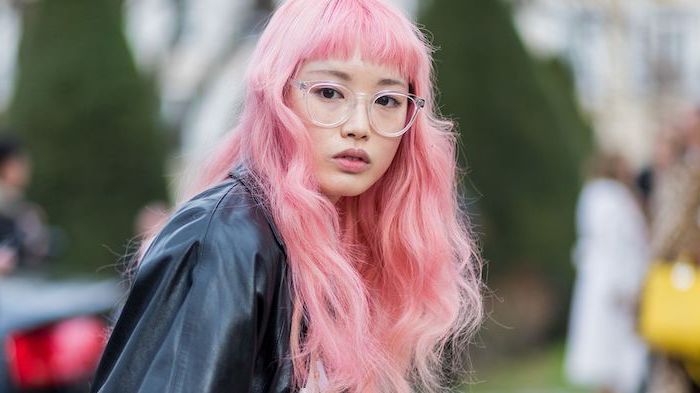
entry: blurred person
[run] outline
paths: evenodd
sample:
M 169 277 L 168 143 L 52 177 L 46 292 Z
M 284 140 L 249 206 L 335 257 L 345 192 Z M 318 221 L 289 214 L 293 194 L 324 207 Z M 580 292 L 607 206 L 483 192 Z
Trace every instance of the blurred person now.
M 402 12 L 380 0 L 287 0 L 272 16 L 258 43 L 246 77 L 247 95 L 238 126 L 221 143 L 192 188 L 193 198 L 181 204 L 149 244 L 138 263 L 133 286 L 109 340 L 92 387 L 92 392 L 308 392 L 397 393 L 445 391 L 445 368 L 462 358 L 461 348 L 482 318 L 480 266 L 477 251 L 458 203 L 456 136 L 451 122 L 441 119 L 435 111 L 431 50 L 422 32 Z
M 14 248 L 7 245 L 0 245 L 0 277 L 7 275 L 14 271 L 17 264 L 17 254 Z
M 131 274 L 139 266 L 135 265 L 129 266 L 128 261 L 140 258 L 143 251 L 148 247 L 147 243 L 151 241 L 156 233 L 160 230 L 167 220 L 172 212 L 166 203 L 162 201 L 151 201 L 139 209 L 134 218 L 133 227 L 134 235 L 134 241 L 129 243 L 128 250 L 124 256 L 124 261 L 127 261 L 123 274 L 127 275 Z
M 696 110 L 688 115 L 677 125 L 664 131 L 657 146 L 654 176 L 655 180 L 652 195 L 651 253 L 655 260 L 672 262 L 684 254 L 697 264 L 700 260 L 700 110 Z M 660 353 L 654 355 L 649 381 L 648 393 L 700 393 L 700 388 L 688 375 L 680 360 Z
M 137 213 L 134 223 L 134 231 L 138 236 L 146 239 L 151 238 L 164 223 L 170 214 L 171 213 L 166 203 L 162 201 L 153 201 L 142 207 Z
M 45 259 L 49 250 L 49 234 L 45 224 L 45 214 L 41 208 L 25 199 L 25 192 L 31 178 L 31 162 L 29 157 L 25 152 L 19 139 L 4 132 L 0 138 L 0 270 L 6 274 L 18 268 L 29 268 L 39 266 Z
M 565 360 L 565 371 L 571 382 L 607 393 L 637 393 L 643 383 L 647 365 L 647 349 L 636 333 L 636 302 L 648 261 L 648 237 L 645 218 L 639 201 L 632 188 L 634 179 L 631 170 L 621 156 L 608 154 L 600 154 L 591 161 L 590 177 L 583 187 L 576 209 L 577 237 L 573 258 L 577 271 L 573 295 Z

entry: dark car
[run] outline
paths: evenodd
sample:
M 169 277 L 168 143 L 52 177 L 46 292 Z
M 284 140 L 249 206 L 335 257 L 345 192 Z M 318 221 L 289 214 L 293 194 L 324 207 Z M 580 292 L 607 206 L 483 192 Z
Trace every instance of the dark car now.
M 87 392 L 88 385 L 103 350 L 108 331 L 105 315 L 109 315 L 124 293 L 116 280 L 96 281 L 77 280 L 53 282 L 37 278 L 0 278 L 0 393 L 49 392 Z

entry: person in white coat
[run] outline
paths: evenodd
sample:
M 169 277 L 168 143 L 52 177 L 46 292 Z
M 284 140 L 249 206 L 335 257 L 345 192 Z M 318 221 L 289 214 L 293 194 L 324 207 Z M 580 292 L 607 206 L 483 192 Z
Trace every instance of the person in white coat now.
M 570 381 L 575 384 L 597 389 L 601 392 L 632 393 L 639 391 L 647 369 L 647 350 L 635 330 L 635 304 L 648 262 L 648 237 L 645 216 L 630 186 L 631 173 L 620 157 L 600 155 L 594 162 L 594 175 L 585 185 L 580 195 L 577 206 L 577 242 L 573 253 L 573 257 L 577 272 L 572 301 L 571 314 L 565 360 L 565 371 Z

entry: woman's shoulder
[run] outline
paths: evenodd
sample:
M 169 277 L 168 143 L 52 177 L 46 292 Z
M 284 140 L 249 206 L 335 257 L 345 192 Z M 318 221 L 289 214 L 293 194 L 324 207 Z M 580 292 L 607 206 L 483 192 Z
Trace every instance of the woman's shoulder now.
M 228 261 L 232 256 L 241 255 L 259 254 L 269 260 L 275 260 L 284 255 L 283 243 L 271 217 L 261 199 L 253 193 L 250 185 L 245 178 L 241 177 L 239 173 L 233 173 L 224 181 L 202 192 L 180 206 L 153 240 L 143 258 L 143 264 L 147 264 L 160 260 L 172 260 L 174 255 L 180 260 Z
M 579 200 L 579 205 L 587 210 L 601 211 L 606 212 L 610 210 L 616 210 L 622 204 L 634 204 L 634 197 L 631 190 L 624 184 L 616 180 L 608 179 L 595 179 L 587 183 L 584 187 Z
M 199 391 L 216 392 L 227 390 L 248 392 L 258 374 L 256 359 L 275 361 L 277 352 L 285 350 L 285 342 L 266 341 L 286 333 L 287 312 L 291 309 L 286 283 L 286 260 L 263 207 L 242 180 L 233 176 L 189 200 L 177 210 L 153 241 L 136 272 L 130 291 L 111 336 L 96 377 L 93 391 L 108 392 L 127 391 L 180 392 L 199 387 Z M 264 356 L 260 345 L 264 340 L 266 351 Z

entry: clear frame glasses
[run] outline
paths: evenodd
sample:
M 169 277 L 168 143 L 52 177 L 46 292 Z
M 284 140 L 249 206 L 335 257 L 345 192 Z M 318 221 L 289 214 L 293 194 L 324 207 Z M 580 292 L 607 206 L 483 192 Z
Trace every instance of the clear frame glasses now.
M 324 81 L 299 81 L 294 80 L 293 84 L 303 91 L 306 110 L 310 120 L 316 125 L 327 128 L 335 128 L 349 120 L 356 106 L 359 99 L 366 100 L 368 118 L 371 126 L 376 133 L 388 137 L 398 137 L 408 131 L 413 124 L 421 108 L 425 107 L 425 100 L 412 94 L 408 94 L 390 90 L 383 90 L 370 95 L 366 93 L 355 93 L 348 87 L 340 83 Z M 365 98 L 369 96 L 369 101 Z

